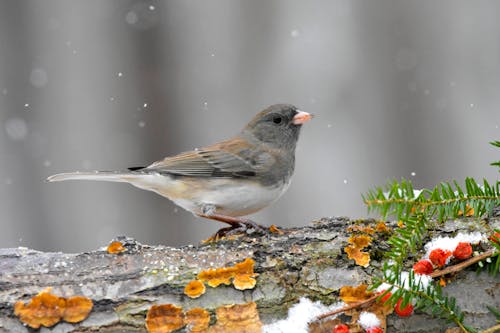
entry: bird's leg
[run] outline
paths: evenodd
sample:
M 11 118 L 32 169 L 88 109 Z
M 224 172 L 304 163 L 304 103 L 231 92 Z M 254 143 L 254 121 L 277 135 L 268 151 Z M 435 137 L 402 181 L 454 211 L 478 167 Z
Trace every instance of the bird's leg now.
M 209 238 L 209 240 L 215 240 L 219 239 L 223 237 L 245 232 L 249 229 L 252 228 L 258 231 L 265 231 L 268 229 L 260 225 L 249 219 L 246 219 L 217 214 L 211 213 L 213 214 L 199 214 L 198 216 L 210 219 L 229 224 L 229 227 L 219 229 L 214 235 Z

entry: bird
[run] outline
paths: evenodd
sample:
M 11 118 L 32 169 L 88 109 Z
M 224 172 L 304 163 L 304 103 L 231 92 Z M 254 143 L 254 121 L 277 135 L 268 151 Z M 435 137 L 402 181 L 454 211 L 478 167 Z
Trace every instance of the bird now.
M 125 182 L 141 189 L 152 191 L 171 200 L 177 205 L 197 216 L 225 223 L 230 226 L 220 229 L 213 237 L 219 238 L 234 233 L 239 233 L 250 228 L 265 229 L 251 220 L 242 217 L 261 210 L 277 200 L 289 187 L 294 170 L 296 147 L 302 125 L 312 119 L 313 115 L 290 104 L 274 104 L 258 113 L 236 136 L 212 145 L 170 156 L 144 167 L 135 167 L 122 171 L 107 171 L 73 172 L 56 174 L 47 178 L 48 183 L 69 180 L 88 180 L 118 182 Z

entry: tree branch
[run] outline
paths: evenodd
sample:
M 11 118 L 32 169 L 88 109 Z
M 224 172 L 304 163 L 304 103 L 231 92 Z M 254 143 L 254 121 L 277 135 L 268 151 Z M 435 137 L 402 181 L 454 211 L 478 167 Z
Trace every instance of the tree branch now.
M 0 332 L 31 332 L 14 316 L 13 306 L 16 301 L 28 301 L 31 297 L 47 287 L 52 287 L 52 293 L 64 297 L 79 295 L 91 298 L 95 305 L 89 317 L 78 324 L 60 323 L 49 329 L 67 332 L 101 332 L 122 330 L 145 331 L 144 321 L 147 310 L 154 304 L 173 303 L 186 309 L 201 307 L 210 311 L 224 304 L 234 304 L 256 301 L 261 321 L 269 323 L 286 316 L 288 308 L 300 298 L 305 297 L 329 303 L 337 301 L 338 291 L 342 286 L 369 283 L 372 275 L 379 271 L 383 254 L 388 248 L 387 239 L 389 235 L 374 234 L 372 244 L 364 250 L 370 253 L 371 263 L 365 268 L 355 265 L 353 260 L 348 259 L 343 249 L 354 232 L 346 227 L 356 225 L 377 225 L 375 220 L 361 220 L 353 221 L 346 218 L 325 218 L 301 228 L 282 229 L 285 233 L 250 234 L 231 240 L 223 240 L 213 244 L 190 245 L 179 248 L 142 245 L 130 239 L 122 240 L 126 251 L 120 254 L 109 254 L 104 249 L 86 253 L 72 254 L 40 252 L 24 248 L 0 249 Z M 469 271 L 463 271 L 444 289 L 451 295 L 456 297 L 476 327 L 483 328 L 492 327 L 494 320 L 484 305 L 500 308 L 500 295 L 497 287 L 498 280 L 485 274 L 478 275 Z M 207 287 L 207 292 L 199 298 L 191 299 L 183 294 L 184 288 L 201 270 L 229 266 L 246 258 L 252 258 L 256 261 L 257 285 L 253 290 L 239 291 L 230 286 Z M 427 331 L 438 332 L 443 331 L 446 323 L 423 314 L 414 314 L 410 320 L 389 317 L 389 332 L 415 332 L 425 326 Z M 436 236 L 463 231 L 468 232 L 473 230 L 490 234 L 492 228 L 500 226 L 500 219 L 490 220 L 488 224 L 465 218 L 438 226 L 432 235 Z M 414 264 L 408 261 L 409 269 Z

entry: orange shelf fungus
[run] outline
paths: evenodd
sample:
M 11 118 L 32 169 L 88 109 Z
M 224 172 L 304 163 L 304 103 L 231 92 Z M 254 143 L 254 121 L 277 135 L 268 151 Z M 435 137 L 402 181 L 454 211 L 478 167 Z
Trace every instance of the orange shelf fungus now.
M 110 243 L 107 248 L 107 252 L 111 254 L 118 254 L 123 252 L 127 250 L 126 249 L 120 241 L 114 241 Z
M 348 241 L 351 245 L 344 248 L 344 250 L 347 254 L 349 259 L 355 260 L 356 264 L 363 267 L 368 267 L 370 260 L 369 253 L 361 251 L 363 249 L 371 244 L 371 237 L 365 235 L 356 236 L 350 237 Z
M 207 310 L 200 308 L 194 308 L 184 313 L 182 308 L 172 304 L 154 305 L 149 309 L 146 318 L 146 328 L 149 333 L 170 333 L 185 327 L 188 333 L 216 333 L 239 332 L 253 333 L 262 332 L 262 326 L 255 301 L 250 303 L 221 306 L 215 310 L 217 320 L 214 326 L 209 326 L 210 322 L 210 314 Z
M 255 260 L 248 258 L 242 262 L 235 265 L 236 270 L 235 271 L 235 275 L 233 280 L 233 284 L 236 289 L 241 290 L 251 289 L 255 287 L 256 283 L 255 277 L 259 275 L 254 272 L 254 268 Z
M 64 313 L 65 305 L 65 300 L 58 297 L 45 291 L 44 291 L 33 297 L 27 305 L 21 301 L 16 302 L 14 306 L 14 314 L 19 317 L 21 321 L 30 327 L 37 329 L 41 326 L 50 327 L 58 323 L 61 319 Z
M 239 304 L 223 306 L 216 309 L 217 322 L 214 326 L 210 327 L 210 333 L 235 332 L 240 332 L 253 333 L 262 332 L 262 326 L 257 309 L 256 302 L 251 302 L 244 304 Z
M 466 217 L 470 217 L 474 215 L 474 208 L 470 207 L 469 204 L 466 204 L 465 211 L 466 212 L 465 215 Z M 463 216 L 464 214 L 462 210 L 460 208 L 458 211 L 458 216 Z
M 146 328 L 149 333 L 167 333 L 172 332 L 181 328 L 185 326 L 184 315 L 182 308 L 171 304 L 165 304 L 163 305 L 154 305 L 148 310 L 146 318 Z
M 366 300 L 373 296 L 373 293 L 367 291 L 368 286 L 366 284 L 362 284 L 356 287 L 349 286 L 345 286 L 340 289 L 340 292 L 339 297 L 346 303 L 354 303 Z
M 249 275 L 236 275 L 234 279 L 233 280 L 233 284 L 236 289 L 241 290 L 253 289 L 255 287 L 256 283 L 256 279 L 252 277 Z
M 248 258 L 232 267 L 226 267 L 215 269 L 210 269 L 199 273 L 197 277 L 200 281 L 205 282 L 211 287 L 217 287 L 221 284 L 230 285 L 232 278 L 232 282 L 235 288 L 240 290 L 251 289 L 255 286 L 256 282 L 255 278 L 259 274 L 254 272 L 254 268 L 255 260 Z
M 368 234 L 373 234 L 375 231 L 373 227 L 368 225 L 369 226 L 359 225 L 352 225 L 347 227 L 347 231 L 350 232 L 360 232 Z
M 66 299 L 66 305 L 63 317 L 63 320 L 70 323 L 76 323 L 81 321 L 85 319 L 93 308 L 93 304 L 91 300 L 85 297 L 81 296 L 74 296 Z
M 204 294 L 206 290 L 205 285 L 199 280 L 193 280 L 185 287 L 184 292 L 188 297 L 193 298 L 197 298 Z
M 190 333 L 199 332 L 205 332 L 209 326 L 210 320 L 210 315 L 208 311 L 204 309 L 200 308 L 193 308 L 185 313 L 185 322 L 187 326 Z
M 32 298 L 28 305 L 21 301 L 16 302 L 14 306 L 14 314 L 25 324 L 32 328 L 39 329 L 41 326 L 50 327 L 56 324 L 62 320 L 72 323 L 80 322 L 86 318 L 92 309 L 93 305 L 91 300 L 82 296 L 76 296 L 68 299 L 54 295 L 50 293 L 50 287 Z
M 282 235 L 284 234 L 284 231 L 283 231 L 276 226 L 277 225 L 272 224 L 269 228 L 269 230 L 270 232 L 275 234 Z
M 222 284 L 229 285 L 231 284 L 231 279 L 234 275 L 234 267 L 229 267 L 225 268 L 211 269 L 200 272 L 197 277 L 201 281 L 205 282 L 211 287 L 215 288 Z
M 381 222 L 377 223 L 377 225 L 375 227 L 376 232 L 379 233 L 391 233 L 391 228 L 386 225 L 382 220 Z

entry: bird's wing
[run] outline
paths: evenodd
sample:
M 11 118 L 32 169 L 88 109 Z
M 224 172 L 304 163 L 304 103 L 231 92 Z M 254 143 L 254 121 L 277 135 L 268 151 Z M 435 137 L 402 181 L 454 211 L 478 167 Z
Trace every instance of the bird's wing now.
M 154 163 L 138 172 L 147 172 L 151 171 L 161 173 L 166 173 L 175 175 L 199 177 L 214 177 L 227 178 L 236 177 L 249 178 L 258 176 L 264 166 L 269 166 L 273 161 L 272 155 L 265 153 L 257 153 L 249 147 L 248 143 L 238 138 L 208 147 L 179 154 Z

